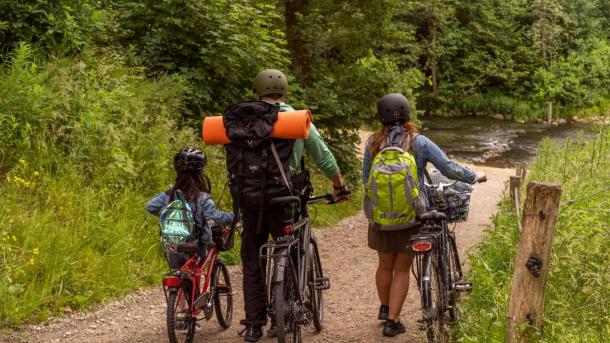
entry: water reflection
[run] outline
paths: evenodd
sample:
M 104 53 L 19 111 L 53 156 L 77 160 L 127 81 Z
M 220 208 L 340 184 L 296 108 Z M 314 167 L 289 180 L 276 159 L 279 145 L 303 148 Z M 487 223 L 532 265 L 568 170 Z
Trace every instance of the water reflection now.
M 595 127 L 579 123 L 556 126 L 550 128 L 542 124 L 524 124 L 508 121 L 500 121 L 488 118 L 474 117 L 448 118 L 437 117 L 431 118 L 425 117 L 423 121 L 422 133 L 434 141 L 450 156 L 471 163 L 500 167 L 512 167 L 521 162 L 531 162 L 535 157 L 540 141 L 548 136 L 554 141 L 561 144 L 567 139 L 591 139 L 595 133 Z

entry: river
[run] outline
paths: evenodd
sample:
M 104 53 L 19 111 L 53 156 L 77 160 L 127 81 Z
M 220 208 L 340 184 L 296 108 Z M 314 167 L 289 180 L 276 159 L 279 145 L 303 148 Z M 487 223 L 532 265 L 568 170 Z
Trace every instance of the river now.
M 530 163 L 534 160 L 540 142 L 546 137 L 561 145 L 568 139 L 581 139 L 588 140 L 593 138 L 596 132 L 595 127 L 587 124 L 575 123 L 549 127 L 543 124 L 529 123 L 519 123 L 511 121 L 503 121 L 482 117 L 424 117 L 421 133 L 431 139 L 445 151 L 450 157 L 471 163 L 496 167 L 513 167 L 522 162 Z

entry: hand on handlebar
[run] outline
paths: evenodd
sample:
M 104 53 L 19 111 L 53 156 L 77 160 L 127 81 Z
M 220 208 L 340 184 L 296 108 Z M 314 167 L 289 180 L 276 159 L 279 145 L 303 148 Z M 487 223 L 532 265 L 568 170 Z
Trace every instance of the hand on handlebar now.
M 352 192 L 346 187 L 342 189 L 335 189 L 332 194 L 331 192 L 332 197 L 331 201 L 328 203 L 331 204 L 343 202 L 349 200 L 349 196 Z

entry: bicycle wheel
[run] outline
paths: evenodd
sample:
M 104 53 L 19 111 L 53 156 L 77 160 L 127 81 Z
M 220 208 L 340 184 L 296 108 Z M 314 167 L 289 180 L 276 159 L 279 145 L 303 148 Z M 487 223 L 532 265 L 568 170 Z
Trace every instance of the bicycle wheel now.
M 231 324 L 233 311 L 232 285 L 230 280 L 229 273 L 224 263 L 218 260 L 216 263 L 211 286 L 214 290 L 214 305 L 217 319 L 220 325 L 225 329 L 229 328 Z
M 311 262 L 309 268 L 310 272 L 309 283 L 309 299 L 311 307 L 313 321 L 316 332 L 320 332 L 324 326 L 324 312 L 323 289 L 316 289 L 316 280 L 319 280 L 323 278 L 321 262 L 317 247 L 312 243 L 310 243 L 310 250 Z
M 454 286 L 461 279 L 462 275 L 461 267 L 455 237 L 453 233 L 450 233 L 446 236 L 448 237 L 446 251 L 448 259 L 448 264 L 447 262 L 449 276 L 448 283 L 448 294 L 449 316 L 450 321 L 454 322 L 460 319 L 459 304 L 459 295 Z
M 301 337 L 301 329 L 298 322 L 297 305 L 298 300 L 297 291 L 298 286 L 292 277 L 290 268 L 286 268 L 284 278 L 282 281 L 276 283 L 273 288 L 273 301 L 277 332 L 278 343 L 298 343 L 302 342 Z
M 168 295 L 167 304 L 167 330 L 170 343 L 190 343 L 193 341 L 196 325 L 196 319 L 191 314 L 190 289 L 182 287 L 177 290 L 170 291 Z
M 421 275 L 421 296 L 423 317 L 426 325 L 427 337 L 430 342 L 445 342 L 445 338 L 444 291 L 444 286 L 442 280 L 442 276 L 436 256 L 433 251 L 423 255 Z

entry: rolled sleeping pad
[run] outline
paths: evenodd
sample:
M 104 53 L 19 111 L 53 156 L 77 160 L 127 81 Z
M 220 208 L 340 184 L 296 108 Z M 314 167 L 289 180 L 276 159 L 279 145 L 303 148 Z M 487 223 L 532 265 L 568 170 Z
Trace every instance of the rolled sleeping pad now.
M 283 112 L 279 112 L 277 120 L 271 133 L 271 137 L 277 138 L 290 139 L 307 138 L 309 134 L 310 128 L 313 118 L 310 111 L 306 110 L 298 110 L 300 111 Z M 202 136 L 203 141 L 205 145 L 227 144 L 231 143 L 226 134 L 222 116 L 210 116 L 203 119 Z

